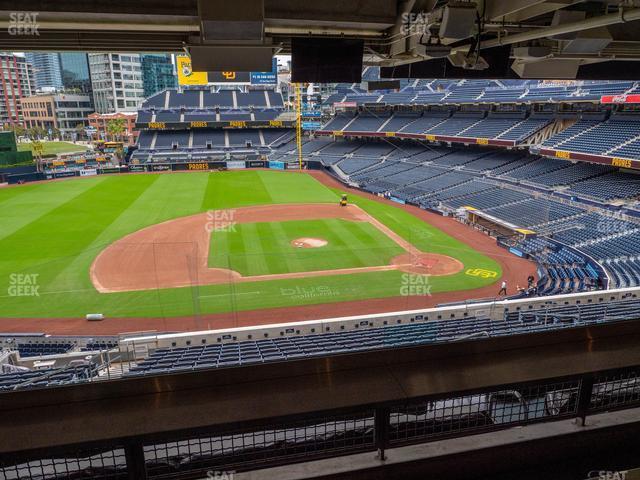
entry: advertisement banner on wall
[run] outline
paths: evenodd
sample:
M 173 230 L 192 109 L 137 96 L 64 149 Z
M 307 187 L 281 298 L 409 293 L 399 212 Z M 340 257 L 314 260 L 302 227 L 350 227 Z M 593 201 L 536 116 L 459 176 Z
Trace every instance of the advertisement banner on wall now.
M 640 103 L 640 94 L 629 94 L 627 95 L 623 94 L 618 95 L 605 95 L 601 96 L 601 104 L 635 104 Z
M 246 83 L 246 84 L 250 83 L 251 76 L 250 72 L 224 71 L 219 72 L 210 72 L 206 73 L 209 83 Z
M 302 167 L 298 162 L 292 163 L 287 164 L 286 168 L 290 170 L 299 170 L 300 168 L 305 169 L 307 168 L 307 163 L 306 161 L 302 161 Z
M 275 85 L 277 82 L 277 61 L 275 57 L 272 60 L 272 70 L 269 72 L 250 72 L 228 71 L 204 72 L 193 72 L 191 58 L 187 55 L 178 55 L 176 58 L 176 65 L 179 85 L 195 86 L 200 85 L 206 85 L 209 83 L 241 83 L 255 85 Z
M 269 72 L 251 72 L 250 77 L 250 81 L 251 85 L 275 85 L 277 82 L 277 59 L 274 57 L 272 60 L 272 70 Z
M 319 130 L 322 126 L 321 122 L 305 121 L 304 120 L 301 124 L 302 129 L 305 130 Z
M 116 167 L 105 167 L 107 168 L 102 168 L 99 170 L 99 174 L 111 174 L 120 173 L 120 168 Z
M 268 163 L 268 167 L 271 169 L 283 170 L 285 169 L 285 165 L 284 162 L 276 161 L 269 161 Z
M 246 168 L 246 163 L 245 161 L 241 161 L 235 160 L 237 161 L 227 161 L 225 166 L 229 169 L 242 169 Z
M 94 176 L 98 174 L 97 169 L 83 169 L 85 170 L 80 170 L 80 176 Z
M 353 108 L 357 107 L 357 103 L 355 102 L 334 102 L 333 105 L 336 108 Z
M 139 165 L 131 164 L 133 165 L 129 165 L 129 171 L 132 172 L 146 172 L 146 167 L 143 165 Z
M 205 171 L 210 169 L 208 162 L 189 162 L 187 163 L 173 164 L 173 169 L 176 170 Z
M 64 171 L 62 172 L 55 172 L 54 174 L 54 178 L 60 178 L 73 177 L 77 176 L 77 172 L 75 171 Z
M 160 172 L 166 171 L 170 171 L 171 170 L 171 166 L 167 164 L 152 164 L 154 165 L 150 165 L 150 167 L 151 171 Z
M 224 161 L 193 161 L 192 162 L 180 163 L 175 163 L 171 165 L 172 169 L 175 171 L 205 171 L 223 168 L 226 166 Z
M 191 59 L 188 55 L 178 55 L 176 58 L 176 67 L 178 75 L 178 81 L 180 85 L 206 85 L 208 81 L 206 72 L 192 72 Z

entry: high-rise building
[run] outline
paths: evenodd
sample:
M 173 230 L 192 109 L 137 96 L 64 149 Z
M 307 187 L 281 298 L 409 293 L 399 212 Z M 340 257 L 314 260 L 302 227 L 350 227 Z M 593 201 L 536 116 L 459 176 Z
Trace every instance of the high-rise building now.
M 144 93 L 145 98 L 149 97 L 163 90 L 177 87 L 177 78 L 174 71 L 174 67 L 171 60 L 171 55 L 167 54 L 142 54 L 141 59 L 142 71 L 143 75 Z
M 89 67 L 94 101 L 95 111 L 99 113 L 126 112 L 135 112 L 144 98 L 140 54 L 120 54 L 88 53 Z
M 88 57 L 86 53 L 74 52 L 65 52 L 59 54 L 62 77 L 62 82 L 65 90 L 70 91 L 75 91 L 87 94 L 91 94 L 91 81 L 89 71 Z
M 63 137 L 69 139 L 73 139 L 78 124 L 88 127 L 88 115 L 93 112 L 90 96 L 86 94 L 63 93 L 55 94 L 39 94 L 34 96 L 22 98 L 21 103 L 25 126 L 28 128 L 37 126 L 49 130 L 57 129 L 62 133 Z
M 54 89 L 59 90 L 63 88 L 62 73 L 60 63 L 60 58 L 58 53 L 40 52 L 30 52 L 25 54 L 26 60 L 32 64 L 34 73 L 35 87 L 37 90 L 46 89 Z
M 0 126 L 4 127 L 7 124 L 12 126 L 23 125 L 23 120 L 20 101 L 21 97 L 30 96 L 35 91 L 32 65 L 23 57 L 8 53 L 4 53 L 0 52 Z

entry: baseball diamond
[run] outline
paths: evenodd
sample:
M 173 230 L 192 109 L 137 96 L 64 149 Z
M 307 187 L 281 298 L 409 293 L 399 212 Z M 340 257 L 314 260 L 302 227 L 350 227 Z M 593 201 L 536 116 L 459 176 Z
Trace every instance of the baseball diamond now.
M 260 170 L 92 177 L 0 190 L 0 201 L 15 205 L 3 229 L 0 247 L 15 254 L 0 263 L 4 283 L 12 271 L 38 275 L 39 297 L 0 296 L 0 307 L 3 311 L 2 329 L 23 328 L 30 319 L 48 318 L 47 327 L 52 331 L 71 326 L 88 312 L 101 312 L 111 319 L 109 328 L 122 331 L 123 322 L 131 328 L 165 325 L 176 331 L 193 329 L 199 321 L 218 327 L 267 322 L 287 310 L 287 321 L 303 320 L 340 307 L 342 313 L 366 313 L 373 308 L 387 310 L 416 306 L 430 306 L 467 297 L 490 296 L 501 278 L 511 279 L 517 271 L 535 272 L 534 263 L 509 255 L 484 236 L 448 219 L 361 192 L 349 191 L 349 205 L 345 208 L 338 205 L 345 188 L 323 172 L 291 172 Z M 425 276 L 429 284 L 428 295 L 406 295 L 407 275 Z M 332 295 L 289 295 L 291 289 L 327 289 Z M 294 244 L 302 238 L 320 240 L 321 248 L 299 248 Z

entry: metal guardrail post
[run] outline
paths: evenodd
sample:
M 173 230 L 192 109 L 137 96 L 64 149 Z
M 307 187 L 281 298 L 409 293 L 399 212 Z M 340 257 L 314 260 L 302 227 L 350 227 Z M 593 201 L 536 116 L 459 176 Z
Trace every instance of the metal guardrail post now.
M 390 408 L 386 407 L 380 407 L 375 410 L 374 428 L 375 434 L 375 443 L 377 451 L 377 458 L 382 461 L 386 460 L 386 456 L 385 451 L 389 443 Z
M 581 422 L 582 427 L 586 425 L 586 417 L 590 409 L 593 388 L 595 381 L 594 374 L 585 374 L 582 378 L 580 387 L 576 413 Z
M 142 443 L 137 443 L 127 443 L 125 446 L 125 455 L 126 457 L 128 480 L 147 480 L 147 474 L 144 453 Z

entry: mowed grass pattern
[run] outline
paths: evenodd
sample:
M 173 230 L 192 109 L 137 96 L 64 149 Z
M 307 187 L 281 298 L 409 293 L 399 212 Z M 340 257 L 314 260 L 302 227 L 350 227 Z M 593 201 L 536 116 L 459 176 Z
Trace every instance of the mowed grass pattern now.
M 36 184 L 0 189 L 0 317 L 78 317 L 94 312 L 104 313 L 108 317 L 177 316 L 245 310 L 398 296 L 403 280 L 401 272 L 392 271 L 240 283 L 235 285 L 213 285 L 160 290 L 99 294 L 91 284 L 89 272 L 92 261 L 110 243 L 142 228 L 168 220 L 209 210 L 276 203 L 333 203 L 338 201 L 340 191 L 328 189 L 309 175 L 290 172 L 248 170 L 243 171 L 101 176 Z M 349 199 L 423 251 L 442 252 L 460 259 L 467 268 L 484 268 L 501 272 L 496 262 L 397 207 L 382 204 L 351 194 Z M 492 283 L 496 280 L 469 276 L 463 273 L 430 279 L 432 293 L 474 288 Z M 37 275 L 38 296 L 12 296 L 10 288 L 17 274 Z M 298 289 L 313 289 L 320 286 L 330 289 L 331 296 L 293 296 L 289 293 Z M 328 253 L 327 262 L 333 261 Z
M 212 233 L 211 238 L 209 258 L 209 266 L 234 270 L 245 276 L 263 275 L 388 265 L 393 257 L 404 252 L 397 244 L 369 223 L 351 221 L 340 219 L 325 219 L 321 220 L 247 223 L 236 225 L 227 231 Z M 317 248 L 298 248 L 290 244 L 294 240 L 303 237 L 327 240 L 327 245 Z
M 43 151 L 43 155 L 50 155 L 62 153 L 79 152 L 87 151 L 87 147 L 80 145 L 62 141 L 42 141 Z M 18 151 L 33 151 L 33 147 L 32 143 L 21 143 L 17 145 Z

